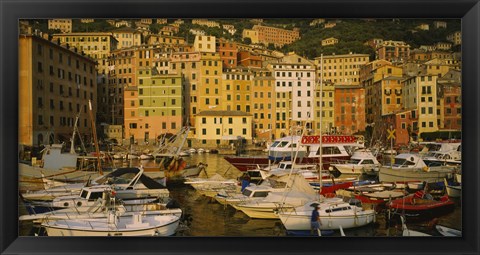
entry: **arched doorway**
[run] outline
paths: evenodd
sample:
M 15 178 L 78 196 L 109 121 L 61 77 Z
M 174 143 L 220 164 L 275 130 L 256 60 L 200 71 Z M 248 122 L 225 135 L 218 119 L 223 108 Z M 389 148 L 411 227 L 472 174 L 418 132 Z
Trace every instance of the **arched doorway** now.
M 37 145 L 40 146 L 43 144 L 43 138 L 44 140 L 43 133 L 42 135 L 41 133 L 37 135 Z

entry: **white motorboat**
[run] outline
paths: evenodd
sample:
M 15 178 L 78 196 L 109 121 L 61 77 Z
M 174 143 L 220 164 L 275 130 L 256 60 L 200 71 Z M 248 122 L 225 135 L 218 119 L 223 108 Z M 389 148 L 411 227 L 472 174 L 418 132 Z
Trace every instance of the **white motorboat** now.
M 115 190 L 117 198 L 124 199 L 130 199 L 153 196 L 156 197 L 164 197 L 169 195 L 168 191 L 163 185 L 144 175 L 144 171 L 142 167 L 138 168 L 134 167 L 135 168 L 120 168 L 104 176 L 99 177 L 90 182 L 79 184 L 69 184 L 39 191 L 29 192 L 22 193 L 22 197 L 26 200 L 34 201 L 33 200 L 49 201 L 61 196 L 66 196 L 79 195 L 80 191 L 86 186 L 105 185 L 112 185 L 112 189 Z
M 424 162 L 428 165 L 430 166 L 437 165 L 445 165 L 458 166 L 462 164 L 461 157 L 461 153 L 458 151 L 454 150 L 452 151 L 442 151 L 430 152 L 426 154 L 423 158 Z
M 334 198 L 326 198 L 319 200 L 310 201 L 300 206 L 288 211 L 279 211 L 278 215 L 283 224 L 288 231 L 299 231 L 310 230 L 311 226 L 311 214 L 315 207 L 320 206 L 319 213 L 321 223 L 320 230 L 334 230 L 342 228 L 345 229 L 364 226 L 373 222 L 376 220 L 375 211 L 371 209 L 367 210 L 363 209 L 360 200 L 353 199 L 348 203 L 337 197 Z
M 113 190 L 110 185 L 97 185 L 90 187 L 84 187 L 78 195 L 62 196 L 54 198 L 53 201 L 29 202 L 25 203 L 27 210 L 32 214 L 36 214 L 66 208 L 73 208 L 80 212 L 89 210 L 91 206 L 95 205 L 100 198 L 105 199 L 108 197 L 113 196 L 120 199 L 123 204 L 131 206 L 136 205 L 142 205 L 155 202 L 166 204 L 169 200 L 169 191 L 166 189 L 162 189 L 161 192 L 157 191 L 150 193 L 138 194 L 134 195 L 130 194 L 133 190 Z
M 280 209 L 284 210 L 289 210 L 304 204 L 308 201 L 314 200 L 318 195 L 318 193 L 302 175 L 292 173 L 291 175 L 287 173 L 286 175 L 282 175 L 278 177 L 277 182 L 286 177 L 286 185 L 284 191 L 276 192 L 270 192 L 264 199 L 258 200 L 255 199 L 232 205 L 235 209 L 240 210 L 251 218 L 268 219 L 278 219 L 278 215 L 274 213 Z
M 392 165 L 385 165 L 380 168 L 379 175 L 379 182 L 406 182 L 410 181 L 427 182 L 442 182 L 444 177 L 448 177 L 454 173 L 458 168 L 454 166 L 427 166 L 423 160 L 416 154 L 404 153 L 396 156 Z
M 279 210 L 289 211 L 302 204 L 315 198 L 316 195 L 306 193 L 297 191 L 291 191 L 287 192 L 270 192 L 264 199 L 258 200 L 251 200 L 246 202 L 235 204 L 231 204 L 234 208 L 241 211 L 251 218 L 266 219 L 279 219 L 278 214 L 275 213 Z
M 186 178 L 185 184 L 189 184 L 199 193 L 209 197 L 215 197 L 220 190 L 239 191 L 241 187 L 240 187 L 235 179 L 227 179 L 222 176 L 218 174 L 216 174 L 209 178 Z
M 64 220 L 55 220 L 42 222 L 42 226 L 46 229 L 48 236 L 169 236 L 174 235 L 179 224 L 179 217 L 174 215 L 143 215 L 139 213 L 124 217 L 118 216 L 111 212 L 107 218 L 80 219 Z
M 71 219 L 107 218 L 110 209 L 115 209 L 115 210 L 119 216 L 130 216 L 141 211 L 145 215 L 151 214 L 166 215 L 174 215 L 181 217 L 183 211 L 179 208 L 168 208 L 168 203 L 167 205 L 159 203 L 135 204 L 126 204 L 121 201 L 115 201 L 113 198 L 109 199 L 102 199 L 98 198 L 92 205 L 70 207 L 53 211 L 28 215 L 23 215 L 19 217 L 19 220 L 24 221 L 28 221 L 33 220 L 34 223 L 41 223 L 46 220 Z
M 268 182 L 265 182 L 260 185 L 251 184 L 244 189 L 241 193 L 234 192 L 230 192 L 222 190 L 216 194 L 215 199 L 221 204 L 233 205 L 235 204 L 244 203 L 248 201 L 260 200 L 265 198 L 270 192 L 279 192 L 284 191 L 284 188 L 275 188 L 271 186 Z
M 189 151 L 190 154 L 194 154 L 198 151 L 194 148 L 190 148 Z
M 360 175 L 364 173 L 372 175 L 378 173 L 379 168 L 381 165 L 380 163 L 370 150 L 363 149 L 361 150 L 356 150 L 353 154 L 349 161 L 345 163 L 331 164 L 329 170 L 334 172 L 338 172 L 342 174 L 355 175 Z
M 460 237 L 462 236 L 462 232 L 461 230 L 453 229 L 445 226 L 439 225 L 435 225 L 436 229 L 442 236 L 453 237 Z
M 206 150 L 202 148 L 198 148 L 197 151 L 198 154 L 203 154 L 205 151 Z

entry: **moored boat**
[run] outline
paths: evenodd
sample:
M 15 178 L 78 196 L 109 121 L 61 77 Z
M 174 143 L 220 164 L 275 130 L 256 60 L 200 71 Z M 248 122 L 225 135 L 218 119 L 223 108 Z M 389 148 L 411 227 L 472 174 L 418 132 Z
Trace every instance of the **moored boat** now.
M 315 164 L 319 162 L 320 148 L 320 135 L 313 135 L 311 136 L 289 136 L 278 139 L 271 145 L 268 152 L 268 156 L 225 156 L 224 159 L 241 171 L 258 168 L 256 167 L 264 168 L 273 162 L 286 161 L 292 160 L 292 156 L 296 156 L 296 164 Z M 352 153 L 355 149 L 364 147 L 363 141 L 363 137 L 334 135 L 322 135 L 322 162 L 323 169 L 328 169 L 331 163 L 341 160 L 346 160 L 350 159 Z
M 311 207 L 321 206 L 318 210 L 320 218 L 320 230 L 328 230 L 345 229 L 359 227 L 369 224 L 375 221 L 375 210 L 364 210 L 359 200 L 353 200 L 349 202 L 345 202 L 340 198 L 328 198 L 318 201 L 311 201 L 301 206 L 289 211 L 280 211 L 278 214 L 282 223 L 288 231 L 293 231 L 310 230 L 310 220 L 313 208 Z
M 412 181 L 425 182 L 442 182 L 444 178 L 453 175 L 457 168 L 453 166 L 427 166 L 423 160 L 418 155 L 414 154 L 404 153 L 405 154 L 400 154 L 395 157 L 395 162 L 390 165 L 385 165 L 380 168 L 379 177 L 380 182 L 403 182 Z
M 106 218 L 63 220 L 58 220 L 46 221 L 41 224 L 46 229 L 48 236 L 170 236 L 174 234 L 179 224 L 179 217 L 174 215 L 143 215 L 138 213 L 127 217 L 121 217 L 111 214 Z
M 426 193 L 422 191 L 417 191 L 416 193 L 397 199 L 391 201 L 387 203 L 387 207 L 395 213 L 404 215 L 410 219 L 419 219 L 417 220 L 431 219 L 436 216 L 443 215 L 452 212 L 454 208 L 454 202 L 447 197 L 449 196 L 443 196 L 438 199 L 434 199 L 431 195 Z
M 377 174 L 381 165 L 380 163 L 370 150 L 363 149 L 361 150 L 356 150 L 348 161 L 344 163 L 340 163 L 330 164 L 329 170 L 333 172 L 339 172 L 340 174 L 359 175 L 364 173 L 372 175 Z

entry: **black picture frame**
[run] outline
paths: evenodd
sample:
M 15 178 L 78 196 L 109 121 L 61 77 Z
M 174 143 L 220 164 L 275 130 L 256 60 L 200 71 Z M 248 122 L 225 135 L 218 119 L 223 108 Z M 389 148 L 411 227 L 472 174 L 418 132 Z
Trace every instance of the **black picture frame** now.
M 480 56 L 479 52 L 480 40 L 480 5 L 478 0 L 345 0 L 298 0 L 244 0 L 240 1 L 232 0 L 163 0 L 159 1 L 111 0 L 0 0 L 1 39 L 0 86 L 0 213 L 0 254 L 227 254 L 428 254 L 479 254 L 479 168 L 479 118 Z M 462 204 L 463 237 L 459 238 L 352 238 L 272 237 L 252 238 L 206 237 L 132 238 L 123 237 L 107 238 L 94 238 L 18 237 L 18 211 L 17 207 L 18 191 L 17 161 L 18 143 L 18 84 L 18 18 L 52 18 L 56 17 L 79 18 L 136 18 L 145 17 L 190 18 L 194 17 L 217 18 L 317 18 L 462 18 L 462 56 L 463 146 L 464 184 Z

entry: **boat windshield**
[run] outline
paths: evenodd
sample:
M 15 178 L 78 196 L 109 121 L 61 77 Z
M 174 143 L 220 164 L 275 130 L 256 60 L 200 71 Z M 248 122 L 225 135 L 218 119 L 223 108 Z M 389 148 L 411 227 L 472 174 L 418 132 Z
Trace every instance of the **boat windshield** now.
M 428 151 L 436 151 L 440 150 L 441 146 L 441 144 L 426 144 L 425 146 L 427 147 Z
M 250 197 L 250 196 L 252 193 L 252 191 L 248 189 L 244 189 L 242 193 L 244 195 L 248 197 Z
M 280 142 L 280 144 L 276 147 L 281 148 L 282 148 L 286 146 L 289 142 L 287 141 L 284 141 Z
M 361 160 L 359 159 L 351 159 L 347 162 L 350 164 L 353 164 L 358 165 L 359 164 Z
M 415 163 L 407 160 L 405 159 L 399 158 L 395 158 L 394 166 L 400 167 L 398 166 L 406 167 L 415 165 Z
M 272 148 L 277 146 L 280 142 L 279 141 L 275 141 L 271 146 Z
M 81 197 L 86 199 L 88 194 L 88 191 L 84 190 L 82 190 L 80 197 L 81 195 Z

